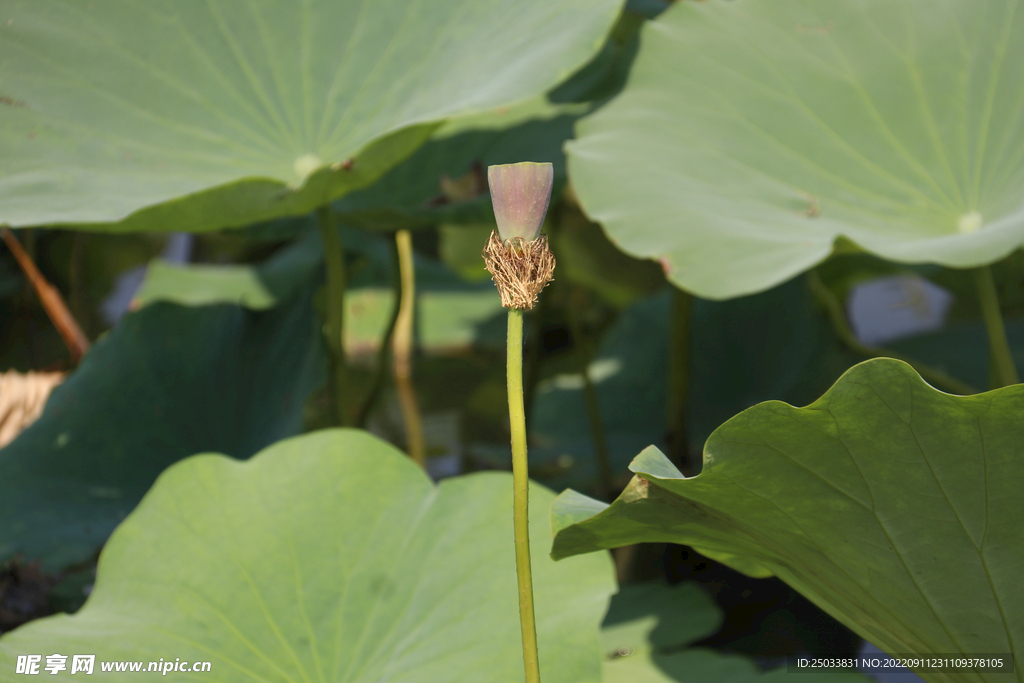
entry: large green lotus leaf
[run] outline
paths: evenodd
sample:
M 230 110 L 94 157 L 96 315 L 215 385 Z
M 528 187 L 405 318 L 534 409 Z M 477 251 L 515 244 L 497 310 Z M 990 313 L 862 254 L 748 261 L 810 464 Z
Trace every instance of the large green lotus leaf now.
M 878 358 L 852 368 L 820 400 L 802 409 L 773 401 L 750 408 L 714 431 L 705 447 L 704 470 L 696 477 L 684 479 L 657 449 L 647 448 L 630 467 L 638 475 L 610 507 L 569 491 L 552 508 L 555 558 L 641 541 L 667 541 L 688 544 L 751 575 L 777 575 L 863 637 L 892 653 L 1018 653 L 1024 640 L 1024 595 L 1018 589 L 1018 572 L 1024 560 L 1020 531 L 1024 499 L 1015 492 L 1024 473 L 1022 457 L 1024 385 L 968 397 L 949 396 L 926 385 L 906 363 Z M 928 681 L 1013 679 L 1005 673 L 954 678 L 951 674 L 925 673 Z
M 52 395 L 41 418 L 0 452 L 0 559 L 21 553 L 26 559 L 41 559 L 48 567 L 58 567 L 89 558 L 167 466 L 197 452 L 214 450 L 245 458 L 277 440 L 301 432 L 304 401 L 326 379 L 322 343 L 312 309 L 310 284 L 275 310 L 256 312 L 229 305 L 189 308 L 159 302 L 128 315 L 91 349 L 78 369 Z
M 276 0 L 183 3 L 172 0 L 102 0 L 86 5 L 56 0 L 17 0 L 4 6 L 0 36 L 0 222 L 18 226 L 46 224 L 87 224 L 93 229 L 202 231 L 304 212 L 371 182 L 423 143 L 439 120 L 527 100 L 561 81 L 596 53 L 617 15 L 622 0 L 383 0 L 372 4 L 350 0 L 311 0 L 298 4 Z
M 601 102 L 615 96 L 625 84 L 639 45 L 638 30 L 644 19 L 650 19 L 668 7 L 668 3 L 655 0 L 647 8 L 640 8 L 636 2 L 627 1 L 623 12 L 602 49 L 590 62 L 550 92 L 548 96 L 552 102 L 563 103 Z
M 703 3 L 678 3 L 642 29 L 640 51 L 625 90 L 611 103 L 577 125 L 578 139 L 568 144 L 570 177 L 585 209 L 628 254 L 660 259 L 674 283 L 705 298 L 721 299 L 759 291 L 786 280 L 825 258 L 840 235 L 885 258 L 905 262 L 932 262 L 957 267 L 978 266 L 1001 258 L 1024 242 L 1024 88 L 1024 14 L 1014 0 L 834 0 L 715 0 Z
M 347 222 L 373 228 L 394 229 L 400 227 L 411 228 L 437 224 L 495 223 L 483 174 L 479 176 L 477 197 L 445 198 L 440 186 L 443 177 L 455 180 L 491 165 L 513 163 L 525 160 L 553 163 L 556 197 L 565 179 L 564 143 L 573 137 L 573 126 L 581 116 L 594 109 L 594 101 L 609 98 L 621 89 L 636 52 L 638 29 L 644 18 L 665 8 L 657 1 L 646 7 L 637 7 L 638 3 L 628 3 L 599 52 L 585 65 L 551 92 L 510 107 L 502 107 L 479 114 L 454 118 L 441 125 L 427 142 L 408 159 L 389 171 L 371 186 L 346 195 L 334 205 Z
M 136 510 L 114 533 L 101 555 L 95 589 L 80 613 L 38 620 L 0 639 L 0 667 L 13 672 L 15 655 L 34 652 L 95 653 L 97 660 L 156 661 L 160 658 L 211 662 L 211 675 L 222 681 L 374 681 L 503 683 L 524 678 L 512 531 L 512 477 L 506 473 L 482 473 L 446 480 L 436 487 L 407 457 L 380 440 L 357 430 L 328 430 L 277 443 L 243 464 L 220 455 L 199 455 L 168 468 Z M 563 566 L 546 557 L 550 541 L 547 511 L 554 494 L 536 484 L 531 491 L 530 525 L 541 668 L 545 682 L 579 683 L 600 681 L 599 625 L 614 587 L 612 564 L 606 554 L 578 558 Z M 166 680 L 193 680 L 186 674 L 170 674 Z

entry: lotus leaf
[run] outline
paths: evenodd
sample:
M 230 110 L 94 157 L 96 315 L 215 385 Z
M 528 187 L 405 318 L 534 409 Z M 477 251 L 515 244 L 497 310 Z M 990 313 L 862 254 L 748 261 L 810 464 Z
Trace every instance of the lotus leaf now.
M 713 0 L 701 3 L 680 2 L 641 29 L 641 47 L 626 89 L 612 102 L 578 124 L 578 139 L 568 144 L 569 173 L 583 207 L 628 254 L 660 260 L 673 283 L 700 296 L 717 300 L 760 291 L 786 280 L 828 257 L 839 237 L 890 260 L 970 268 L 1002 259 L 1024 241 L 1024 16 L 1015 0 L 834 0 Z

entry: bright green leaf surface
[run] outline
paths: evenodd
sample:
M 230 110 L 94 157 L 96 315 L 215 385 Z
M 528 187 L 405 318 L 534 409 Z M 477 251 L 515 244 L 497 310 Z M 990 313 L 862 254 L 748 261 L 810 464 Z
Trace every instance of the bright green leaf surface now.
M 674 283 L 705 298 L 721 299 L 762 290 L 787 279 L 827 257 L 840 234 L 883 258 L 906 262 L 934 262 L 961 268 L 998 260 L 1024 242 L 1024 13 L 1015 0 L 838 0 L 824 4 L 810 0 L 715 0 L 703 3 L 679 3 L 642 29 L 641 48 L 627 87 L 615 101 L 579 123 L 577 140 L 568 144 L 570 177 L 585 209 L 630 254 L 661 259 Z
M 172 0 L 102 0 L 86 5 L 58 0 L 18 0 L 3 7 L 0 25 L 0 222 L 13 225 L 88 224 L 92 229 L 201 231 L 305 212 L 372 181 L 428 138 L 436 122 L 454 116 L 481 112 L 534 97 L 564 79 L 596 53 L 618 13 L 621 0 L 384 0 L 373 3 L 328 0 L 183 3 Z
M 446 480 L 436 487 L 406 456 L 364 432 L 331 430 L 280 442 L 243 464 L 217 455 L 198 455 L 168 469 L 132 515 L 114 532 L 101 557 L 95 590 L 82 610 L 73 617 L 56 616 L 31 623 L 0 639 L 0 668 L 13 672 L 15 655 L 30 652 L 95 653 L 98 660 L 157 661 L 160 657 L 210 661 L 212 681 L 371 681 L 505 683 L 523 678 L 511 518 L 512 481 L 508 473 L 484 473 Z M 608 555 L 592 555 L 559 565 L 545 556 L 550 542 L 547 512 L 553 493 L 534 485 L 530 519 L 541 668 L 546 682 L 565 683 L 599 682 L 600 650 L 598 626 L 615 583 Z M 164 680 L 195 680 L 186 674 L 170 674 Z M 124 676 L 98 672 L 95 680 Z
M 1024 598 L 1017 579 L 1024 557 L 1019 524 L 1024 517 L 1024 498 L 1016 494 L 1024 474 L 1022 457 L 1024 385 L 969 397 L 953 397 L 930 388 L 904 363 L 881 358 L 855 366 L 819 401 L 803 409 L 772 401 L 747 410 L 720 427 L 707 441 L 703 473 L 685 480 L 657 449 L 647 448 L 630 467 L 638 475 L 615 503 L 594 515 L 600 505 L 572 492 L 563 495 L 552 510 L 555 558 L 642 541 L 666 541 L 689 544 L 750 574 L 774 573 L 866 639 L 891 653 L 1019 653 L 1024 642 Z M 954 678 L 951 674 L 929 673 L 928 680 L 1014 680 L 1011 674 L 986 674 Z M 1019 666 L 1015 680 L 1024 679 Z
M 312 313 L 309 286 L 279 308 L 259 313 L 228 305 L 192 308 L 157 303 L 129 315 L 88 353 L 80 367 L 52 395 L 41 418 L 0 453 L 0 559 L 20 553 L 28 560 L 41 559 L 51 568 L 87 559 L 133 508 L 161 471 L 173 462 L 197 452 L 214 450 L 246 458 L 265 446 L 302 430 L 302 407 L 309 393 L 324 381 L 324 363 L 321 339 Z

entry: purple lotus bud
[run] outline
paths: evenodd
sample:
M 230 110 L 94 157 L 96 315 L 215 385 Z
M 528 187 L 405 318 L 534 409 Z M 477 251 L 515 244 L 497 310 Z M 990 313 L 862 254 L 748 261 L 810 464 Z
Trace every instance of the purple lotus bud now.
M 514 164 L 488 166 L 488 180 L 499 237 L 505 242 L 518 237 L 528 242 L 535 240 L 538 236 L 550 202 L 553 180 L 553 166 L 549 163 L 522 162 Z

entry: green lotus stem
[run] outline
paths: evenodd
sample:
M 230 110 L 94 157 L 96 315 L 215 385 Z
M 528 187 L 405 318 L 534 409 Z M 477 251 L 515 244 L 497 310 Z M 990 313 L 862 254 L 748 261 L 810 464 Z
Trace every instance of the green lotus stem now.
M 369 419 L 382 391 L 391 367 L 390 360 L 392 345 L 392 341 L 401 305 L 401 276 L 398 264 L 399 259 L 397 241 L 391 241 L 393 265 L 392 272 L 394 299 L 389 320 L 378 349 L 375 376 L 369 392 L 361 407 L 356 422 L 356 426 L 361 429 L 365 429 Z
M 549 204 L 553 180 L 553 166 L 549 163 L 518 163 L 488 167 L 488 181 L 497 227 L 491 235 L 482 255 L 501 298 L 503 307 L 508 308 L 507 381 L 513 469 L 513 525 L 525 677 L 526 683 L 540 683 L 530 555 L 528 506 L 529 484 L 522 359 L 523 351 L 523 310 L 531 310 L 537 303 L 539 294 L 553 278 L 555 260 L 546 238 L 540 231 Z
M 344 297 L 346 285 L 345 255 L 339 236 L 334 214 L 329 205 L 325 205 L 317 209 L 316 214 L 323 244 L 327 278 L 326 287 L 325 318 L 323 332 L 328 355 L 329 372 L 328 377 L 328 388 L 332 419 L 337 426 L 346 426 L 346 413 L 343 393 L 347 383 L 347 369 L 343 337 L 344 311 Z
M 1019 383 L 1018 372 L 1007 339 L 994 280 L 989 266 L 983 266 L 973 270 L 979 301 L 983 315 L 990 347 L 991 360 L 997 385 L 992 389 Z
M 689 464 L 688 407 L 690 356 L 690 331 L 692 300 L 692 295 L 676 287 L 672 287 L 672 323 L 669 353 L 669 379 L 667 401 L 667 432 L 669 436 L 670 457 L 680 468 L 686 468 Z
M 528 492 L 529 481 L 525 415 L 522 379 L 522 343 L 523 315 L 521 310 L 513 308 L 508 312 L 507 363 L 507 383 L 511 438 L 514 494 L 513 503 L 513 524 L 524 663 L 527 683 L 539 683 L 540 679 L 534 608 L 531 559 L 529 541 Z
M 826 287 L 816 271 L 810 269 L 807 273 L 807 281 L 814 296 L 823 307 L 842 343 L 853 352 L 869 358 L 887 357 L 902 361 L 913 367 L 916 372 L 927 382 L 935 387 L 953 394 L 970 395 L 979 393 L 974 387 L 946 373 L 903 355 L 885 349 L 869 346 L 859 341 L 849 326 L 843 305 L 831 290 Z
M 394 372 L 405 429 L 408 452 L 413 461 L 422 467 L 426 466 L 426 451 L 422 421 L 412 380 L 412 357 L 415 290 L 415 274 L 412 244 L 410 231 L 403 229 L 396 232 L 396 241 L 401 285 L 400 290 L 400 300 L 393 341 L 394 363 Z

